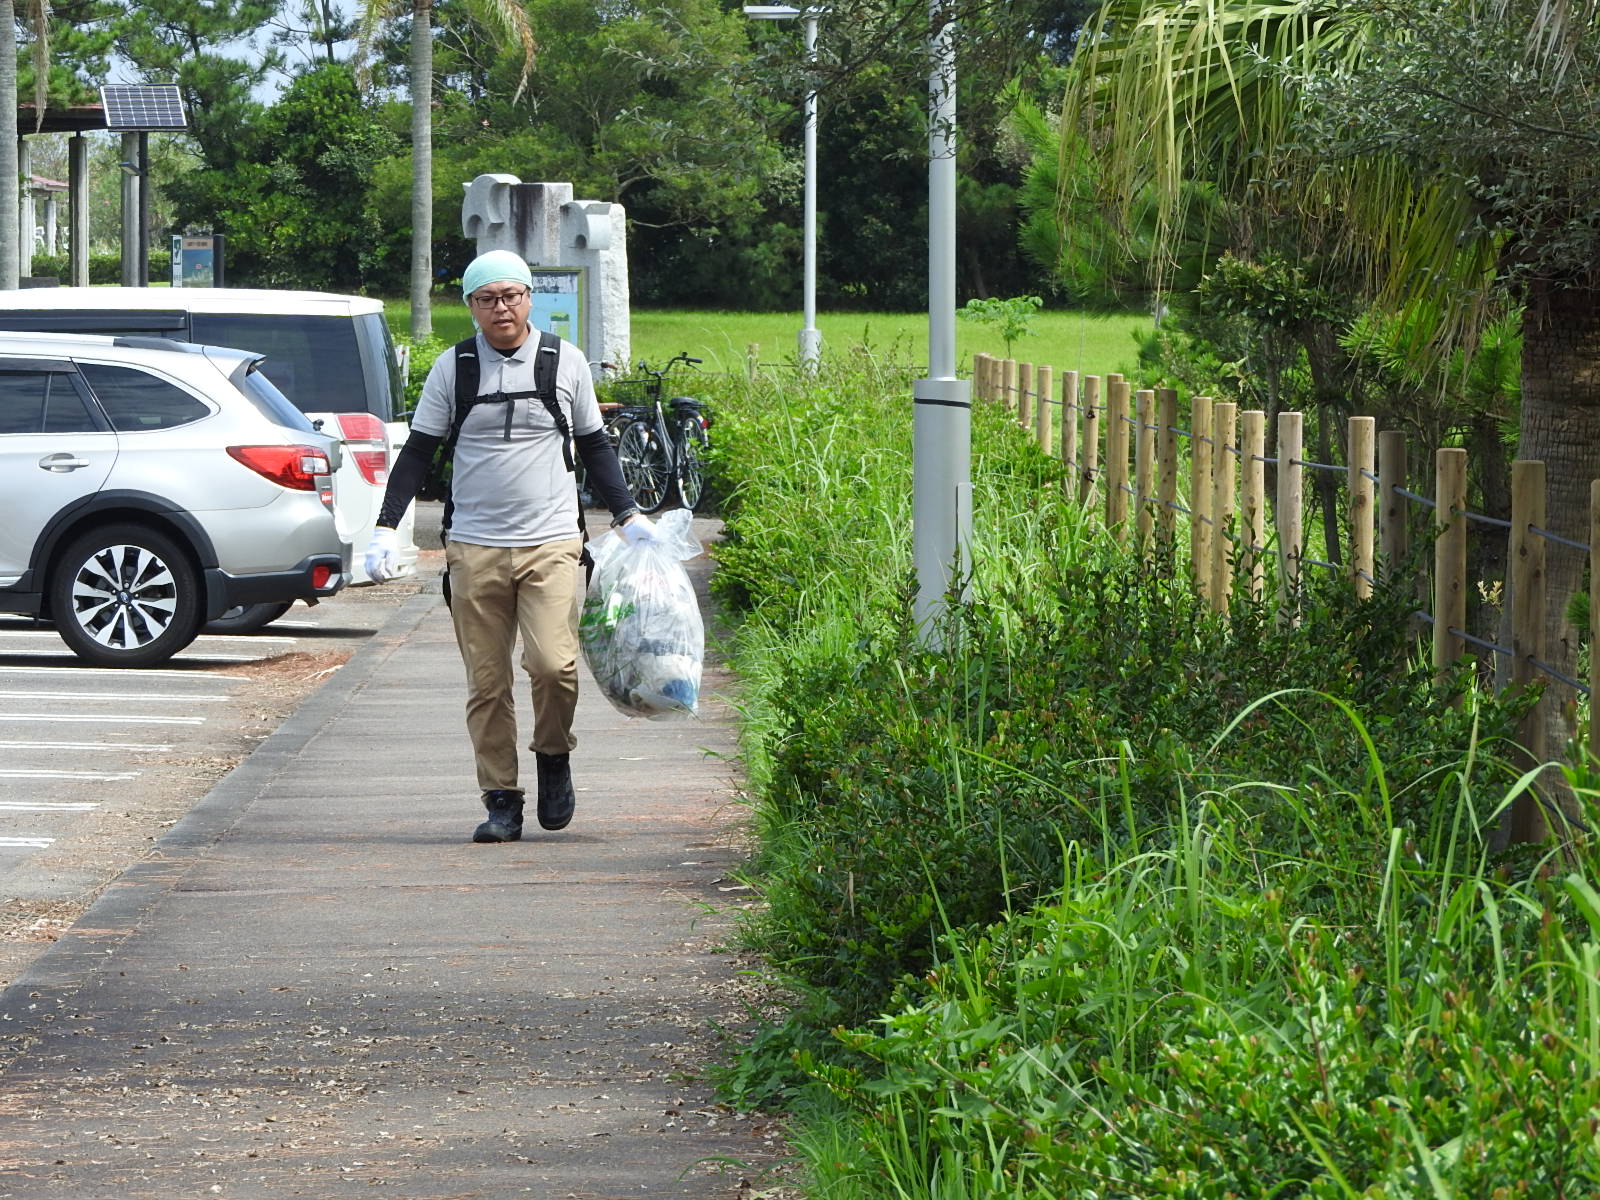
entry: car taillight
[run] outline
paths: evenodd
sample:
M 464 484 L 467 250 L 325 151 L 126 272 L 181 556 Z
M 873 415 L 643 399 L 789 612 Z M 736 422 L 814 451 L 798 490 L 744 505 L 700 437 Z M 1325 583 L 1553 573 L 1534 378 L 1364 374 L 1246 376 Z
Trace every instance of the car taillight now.
M 331 475 L 330 461 L 323 451 L 308 445 L 251 445 L 227 447 L 227 454 L 264 477 L 286 488 L 305 491 L 317 490 L 319 477 Z
M 318 564 L 312 567 L 311 582 L 314 590 L 321 590 L 327 586 L 332 574 L 332 570 L 328 565 Z
M 378 418 L 369 413 L 341 413 L 336 416 L 340 431 L 363 477 L 372 485 L 381 486 L 386 484 L 389 459 L 385 427 Z

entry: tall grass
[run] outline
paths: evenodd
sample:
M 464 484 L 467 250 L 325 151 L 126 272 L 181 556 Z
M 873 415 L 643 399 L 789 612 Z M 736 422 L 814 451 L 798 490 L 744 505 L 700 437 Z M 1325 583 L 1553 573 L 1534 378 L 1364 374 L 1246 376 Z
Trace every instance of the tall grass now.
M 1245 602 L 1224 620 L 1197 603 L 1181 566 L 1125 554 L 1062 498 L 1060 469 L 995 409 L 974 410 L 975 581 L 937 653 L 922 645 L 909 621 L 910 423 L 906 374 L 859 350 L 808 381 L 728 382 L 718 400 L 717 477 L 729 526 L 714 585 L 741 620 L 733 644 L 759 844 L 748 873 L 765 903 L 745 932 L 793 997 L 787 1021 L 761 1031 L 725 1076 L 731 1099 L 789 1105 L 812 1196 L 838 1200 L 1061 1200 L 1066 1197 L 1585 1196 L 1600 1193 L 1600 901 L 1593 844 L 1493 854 L 1485 833 L 1520 780 L 1503 749 L 1519 708 L 1466 688 L 1443 694 L 1409 650 L 1409 596 L 1312 589 L 1302 629 L 1288 632 Z
M 714 374 L 743 373 L 749 345 L 758 345 L 760 362 L 774 366 L 794 361 L 800 317 L 795 314 L 636 309 L 631 314 L 631 359 L 660 364 L 681 351 L 706 360 L 702 370 Z M 1013 354 L 1020 359 L 1052 364 L 1059 370 L 1078 369 L 1088 373 L 1122 372 L 1131 376 L 1137 370 L 1136 334 L 1149 332 L 1153 322 L 1148 314 L 1109 314 L 1057 310 L 1040 312 L 1032 323 L 1036 333 L 1012 343 Z M 881 313 L 819 314 L 825 357 L 848 362 L 859 345 L 872 346 L 883 359 L 914 372 L 925 369 L 927 358 L 927 318 L 925 314 Z M 437 299 L 431 305 L 435 339 L 449 345 L 469 335 L 473 327 L 468 309 L 457 300 Z M 992 326 L 957 322 L 957 348 L 961 369 L 968 370 L 976 353 L 1001 354 L 1006 347 Z M 408 338 L 410 305 L 402 299 L 385 301 L 386 316 L 395 337 Z

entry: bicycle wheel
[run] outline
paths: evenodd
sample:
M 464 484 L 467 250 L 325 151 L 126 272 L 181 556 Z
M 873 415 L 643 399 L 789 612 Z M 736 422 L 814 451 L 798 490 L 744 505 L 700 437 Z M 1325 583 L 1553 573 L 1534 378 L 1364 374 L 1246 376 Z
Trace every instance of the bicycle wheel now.
M 704 473 L 706 453 L 709 444 L 703 421 L 697 413 L 685 413 L 672 418 L 680 456 L 678 480 L 678 493 L 682 504 L 692 512 L 700 502 L 704 493 Z
M 651 513 L 660 509 L 665 502 L 671 480 L 666 449 L 655 430 L 653 421 L 632 421 L 624 427 L 619 437 L 617 449 L 624 480 L 641 512 Z

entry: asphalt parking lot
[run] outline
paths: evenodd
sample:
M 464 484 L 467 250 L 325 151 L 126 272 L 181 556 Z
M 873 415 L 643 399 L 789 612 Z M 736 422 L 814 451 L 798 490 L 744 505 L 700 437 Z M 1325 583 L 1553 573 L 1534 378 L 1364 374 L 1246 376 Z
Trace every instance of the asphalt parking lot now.
M 253 635 L 204 635 L 158 670 L 95 669 L 72 656 L 53 629 L 18 617 L 0 616 L 0 967 L 0 987 L 10 982 L 81 914 L 100 891 L 136 860 L 374 633 L 407 598 L 436 584 L 441 556 L 435 535 L 420 532 L 424 554 L 416 577 L 375 587 L 351 588 L 314 607 L 297 605 L 279 621 Z

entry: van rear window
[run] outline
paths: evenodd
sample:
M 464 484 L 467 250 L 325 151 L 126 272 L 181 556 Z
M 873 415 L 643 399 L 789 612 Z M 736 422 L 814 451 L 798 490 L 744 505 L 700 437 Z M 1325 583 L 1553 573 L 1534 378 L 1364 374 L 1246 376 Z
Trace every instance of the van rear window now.
M 261 368 L 270 381 L 302 412 L 366 411 L 370 407 L 355 330 L 349 317 L 192 313 L 190 334 L 194 342 L 239 348 L 266 355 Z

